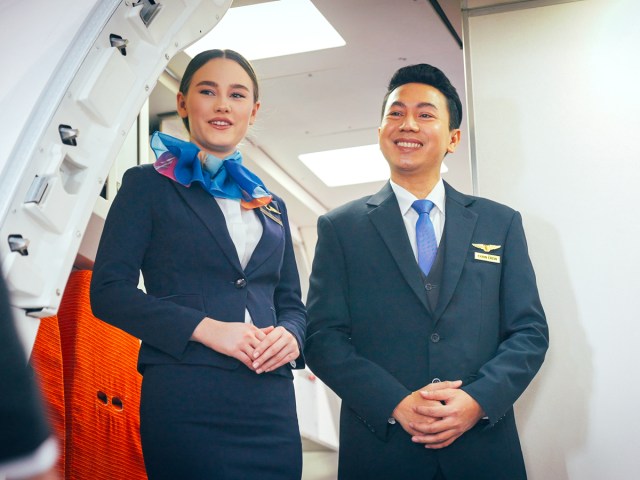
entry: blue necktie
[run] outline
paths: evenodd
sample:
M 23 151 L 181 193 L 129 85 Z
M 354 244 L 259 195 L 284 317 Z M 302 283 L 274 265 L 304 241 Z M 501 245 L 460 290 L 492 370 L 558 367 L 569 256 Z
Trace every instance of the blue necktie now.
M 435 204 L 429 200 L 424 199 L 414 201 L 412 207 L 420 215 L 416 224 L 416 235 L 418 255 L 418 263 L 425 276 L 427 276 L 436 257 L 437 249 L 437 243 L 434 228 L 430 218 L 429 213 Z

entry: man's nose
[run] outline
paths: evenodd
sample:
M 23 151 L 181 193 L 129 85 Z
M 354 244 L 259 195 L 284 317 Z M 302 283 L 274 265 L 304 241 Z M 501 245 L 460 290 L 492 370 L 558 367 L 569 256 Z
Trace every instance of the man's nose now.
M 404 131 L 418 131 L 419 127 L 417 123 L 413 117 L 409 115 L 408 115 L 404 117 L 404 120 L 400 126 L 400 129 Z

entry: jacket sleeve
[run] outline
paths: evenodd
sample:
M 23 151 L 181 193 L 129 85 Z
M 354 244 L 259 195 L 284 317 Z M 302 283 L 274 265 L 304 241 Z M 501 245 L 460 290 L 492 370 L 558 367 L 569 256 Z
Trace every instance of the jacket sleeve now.
M 318 221 L 318 239 L 313 264 L 308 301 L 309 321 L 305 356 L 309 366 L 342 400 L 371 431 L 382 439 L 386 438 L 389 417 L 399 402 L 411 392 L 386 370 L 375 363 L 358 354 L 351 341 L 351 323 L 349 311 L 349 293 L 347 273 L 347 263 L 339 237 L 330 218 L 320 217 Z
M 153 216 L 154 202 L 161 197 L 160 187 L 143 167 L 134 167 L 125 173 L 121 187 L 112 204 L 106 220 L 95 261 L 90 292 L 92 310 L 95 316 L 127 332 L 148 344 L 178 359 L 183 356 L 195 327 L 207 315 L 202 311 L 148 295 L 138 288 L 141 267 L 152 235 L 170 235 L 170 232 L 153 232 Z
M 462 388 L 482 406 L 492 425 L 498 422 L 513 405 L 529 384 L 541 366 L 548 347 L 549 336 L 547 323 L 538 292 L 535 275 L 529 256 L 520 214 L 515 211 L 506 237 L 502 260 L 503 264 L 500 282 L 500 330 L 501 340 L 495 355 L 480 368 L 474 380 Z
M 307 315 L 305 307 L 301 299 L 301 291 L 299 275 L 295 257 L 286 208 L 284 203 L 280 198 L 278 204 L 281 209 L 285 236 L 285 250 L 279 280 L 274 293 L 274 303 L 276 310 L 277 324 L 284 327 L 296 338 L 300 351 L 300 355 L 295 361 L 295 369 L 304 368 L 305 364 L 303 352 L 307 322 Z

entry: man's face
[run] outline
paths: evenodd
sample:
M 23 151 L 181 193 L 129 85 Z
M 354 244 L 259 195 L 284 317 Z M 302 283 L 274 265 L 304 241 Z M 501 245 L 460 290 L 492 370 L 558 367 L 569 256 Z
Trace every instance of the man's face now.
M 390 166 L 391 176 L 404 175 L 439 174 L 442 161 L 445 155 L 454 151 L 460 140 L 460 129 L 449 130 L 449 114 L 446 98 L 439 90 L 429 85 L 417 83 L 409 83 L 399 87 L 392 92 L 387 101 L 382 121 L 378 131 L 380 148 Z

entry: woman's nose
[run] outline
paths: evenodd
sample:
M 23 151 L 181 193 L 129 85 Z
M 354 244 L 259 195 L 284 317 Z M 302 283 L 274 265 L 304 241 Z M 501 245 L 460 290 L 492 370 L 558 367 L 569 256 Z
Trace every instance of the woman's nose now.
M 228 103 L 226 101 L 222 100 L 217 103 L 216 106 L 215 110 L 218 112 L 228 112 L 230 111 L 230 107 Z

